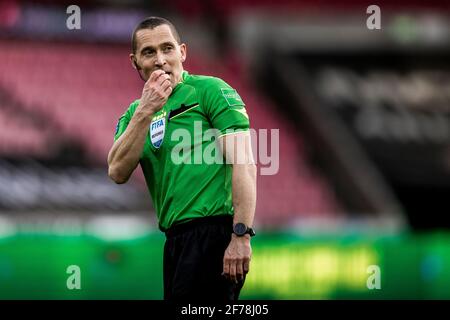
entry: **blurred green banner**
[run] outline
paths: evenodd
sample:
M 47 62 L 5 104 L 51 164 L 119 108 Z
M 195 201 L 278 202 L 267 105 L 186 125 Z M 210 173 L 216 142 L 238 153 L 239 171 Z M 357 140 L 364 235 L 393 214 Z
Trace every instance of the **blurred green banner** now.
M 407 234 L 386 237 L 369 235 L 306 237 L 288 233 L 259 234 L 252 240 L 253 254 L 251 269 L 241 295 L 243 299 L 450 299 L 450 233 L 443 232 L 417 235 Z M 21 233 L 0 238 L 0 299 L 162 299 L 162 254 L 164 242 L 164 235 L 156 231 L 132 239 L 112 241 L 89 235 L 69 236 L 65 235 Z M 79 267 L 79 289 L 69 289 L 68 283 L 73 280 L 70 265 Z

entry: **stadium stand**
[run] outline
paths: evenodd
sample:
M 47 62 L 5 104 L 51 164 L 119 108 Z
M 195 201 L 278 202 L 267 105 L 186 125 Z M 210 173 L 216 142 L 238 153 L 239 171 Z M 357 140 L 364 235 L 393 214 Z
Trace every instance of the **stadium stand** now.
M 123 46 L 57 43 L 47 43 L 17 40 L 12 43 L 7 41 L 0 41 L 0 60 L 5 62 L 0 67 L 0 83 L 16 99 L 20 101 L 27 112 L 40 113 L 44 119 L 53 119 L 61 131 L 60 134 L 81 142 L 92 165 L 104 165 L 111 144 L 116 122 L 129 103 L 140 96 L 142 82 L 130 67 L 128 56 L 128 48 Z M 237 89 L 244 98 L 254 129 L 279 129 L 280 145 L 279 170 L 275 184 L 270 176 L 259 176 L 258 193 L 257 222 L 262 226 L 284 225 L 299 217 L 310 218 L 336 215 L 339 210 L 339 204 L 326 180 L 307 163 L 302 138 L 293 126 L 287 122 L 276 112 L 276 108 L 256 91 L 242 73 L 242 68 L 234 58 L 229 66 L 220 64 L 196 53 L 190 54 L 186 67 L 191 73 L 214 75 L 221 77 Z M 42 149 L 42 132 L 35 135 L 30 126 L 29 132 L 18 140 L 11 139 L 1 147 L 11 151 L 23 139 L 35 139 L 32 143 Z M 14 137 L 13 131 L 7 135 Z M 7 117 L 2 112 L 2 118 Z

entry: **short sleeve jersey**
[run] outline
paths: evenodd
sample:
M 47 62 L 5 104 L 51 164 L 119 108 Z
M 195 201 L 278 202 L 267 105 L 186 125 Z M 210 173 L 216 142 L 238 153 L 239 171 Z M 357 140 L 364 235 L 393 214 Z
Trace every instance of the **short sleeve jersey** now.
M 245 105 L 238 93 L 224 81 L 215 77 L 191 75 L 186 71 L 182 72 L 182 80 L 174 89 L 163 108 L 154 115 L 150 124 L 140 161 L 150 195 L 153 202 L 161 229 L 166 230 L 176 223 L 190 220 L 194 218 L 224 214 L 234 214 L 232 199 L 232 166 L 224 161 L 217 147 L 217 138 L 224 135 L 249 130 L 249 118 L 246 112 Z M 118 121 L 114 139 L 117 140 L 125 131 L 140 101 L 136 99 Z

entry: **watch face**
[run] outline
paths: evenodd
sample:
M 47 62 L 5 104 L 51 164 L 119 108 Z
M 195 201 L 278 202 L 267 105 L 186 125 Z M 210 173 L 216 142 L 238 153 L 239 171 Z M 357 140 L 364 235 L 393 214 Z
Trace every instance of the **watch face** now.
M 234 225 L 234 233 L 237 235 L 244 235 L 246 233 L 247 229 L 246 225 L 242 223 L 238 223 Z

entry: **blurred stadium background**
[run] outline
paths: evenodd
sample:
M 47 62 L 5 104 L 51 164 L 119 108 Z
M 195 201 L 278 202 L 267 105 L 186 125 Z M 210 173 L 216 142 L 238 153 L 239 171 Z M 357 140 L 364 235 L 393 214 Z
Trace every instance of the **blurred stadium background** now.
M 137 172 L 127 185 L 116 185 L 107 178 L 106 160 L 118 118 L 133 100 L 139 97 L 143 83 L 128 63 L 131 30 L 141 18 L 152 15 L 166 16 L 175 23 L 189 48 L 186 68 L 190 73 L 220 76 L 238 90 L 246 103 L 253 129 L 279 129 L 279 173 L 269 176 L 258 176 L 258 199 L 255 222 L 258 234 L 253 241 L 253 265 L 242 293 L 242 299 L 417 299 L 450 298 L 450 38 L 449 2 L 445 1 L 340 1 L 172 0 L 33 1 L 1 0 L 0 11 L 0 299 L 162 299 L 162 250 L 164 237 L 157 228 L 152 206 L 141 172 Z M 81 8 L 81 30 L 66 29 L 66 7 L 74 3 Z M 366 29 L 367 9 L 372 3 L 381 7 L 381 30 Z M 66 268 L 77 264 L 81 270 L 81 290 L 68 290 Z M 366 285 L 369 265 L 381 267 L 381 289 L 369 290 Z

